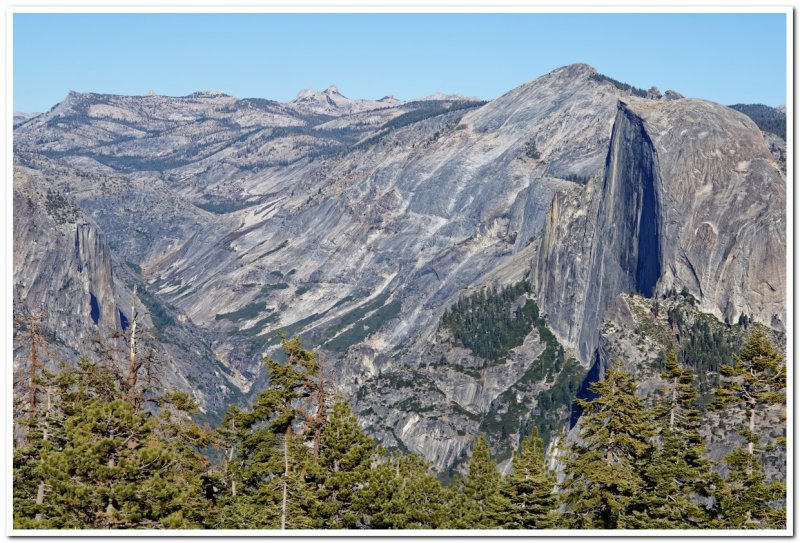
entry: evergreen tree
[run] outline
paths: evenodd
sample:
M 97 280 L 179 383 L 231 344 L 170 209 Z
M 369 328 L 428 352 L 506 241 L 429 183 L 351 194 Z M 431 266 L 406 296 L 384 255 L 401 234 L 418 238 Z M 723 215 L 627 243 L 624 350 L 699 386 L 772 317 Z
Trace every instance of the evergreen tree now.
M 314 488 L 314 495 L 312 515 L 314 527 L 339 529 L 346 528 L 356 528 L 361 516 L 352 504 L 354 495 L 366 480 L 373 459 L 377 451 L 373 441 L 365 435 L 356 418 L 346 404 L 338 402 L 333 405 L 332 412 L 321 434 L 319 457 L 311 459 L 307 475 L 308 480 Z
M 555 492 L 556 481 L 555 474 L 545 466 L 543 441 L 538 434 L 538 430 L 534 428 L 532 434 L 522 441 L 519 451 L 515 452 L 512 462 L 513 472 L 505 477 L 499 489 L 503 498 L 495 516 L 497 524 L 505 528 L 528 529 L 557 527 L 557 517 L 556 512 L 558 501 Z
M 31 427 L 47 427 L 41 438 L 31 442 L 32 449 L 21 449 L 15 457 L 15 486 L 28 473 L 34 472 L 45 483 L 43 496 L 34 510 L 15 504 L 15 523 L 16 527 L 59 528 L 201 528 L 211 507 L 205 500 L 202 479 L 205 463 L 195 447 L 204 447 L 208 442 L 202 432 L 188 424 L 182 415 L 187 405 L 186 398 L 180 395 L 161 398 L 161 411 L 157 416 L 140 409 L 128 402 L 119 382 L 108 381 L 114 372 L 83 359 L 77 368 L 64 369 L 51 380 L 49 397 L 57 403 L 50 417 Z M 26 490 L 21 483 L 14 496 Z
M 785 501 L 785 484 L 778 482 L 767 483 L 760 456 L 766 448 L 756 430 L 756 413 L 765 411 L 772 405 L 785 404 L 786 367 L 780 354 L 761 330 L 757 328 L 749 337 L 740 355 L 736 357 L 734 366 L 724 365 L 719 368 L 723 378 L 720 388 L 716 392 L 716 398 L 713 408 L 720 409 L 732 406 L 744 408 L 747 424 L 740 432 L 747 442 L 746 447 L 737 449 L 724 458 L 730 470 L 724 485 L 717 494 L 720 521 L 724 527 L 737 528 L 758 528 L 781 527 L 785 524 L 785 511 L 776 505 L 781 501 Z
M 429 465 L 419 455 L 394 453 L 379 457 L 375 466 L 370 469 L 365 482 L 357 491 L 353 499 L 354 509 L 360 512 L 362 527 L 372 529 L 427 529 L 444 527 L 448 511 L 447 505 L 448 501 L 447 493 L 429 469 Z
M 645 507 L 644 511 L 635 512 L 631 527 L 647 529 L 684 529 L 705 527 L 708 521 L 708 514 L 701 499 L 709 496 L 717 478 L 711 471 L 711 461 L 705 457 L 705 440 L 699 431 L 702 419 L 696 405 L 697 398 L 694 375 L 691 370 L 680 365 L 674 352 L 670 352 L 667 357 L 662 378 L 668 383 L 656 405 L 655 416 L 661 427 L 661 445 L 644 468 L 643 476 L 645 483 L 640 499 Z
M 593 384 L 589 389 L 598 396 L 591 400 L 578 400 L 583 412 L 580 421 L 580 440 L 573 445 L 566 460 L 563 499 L 566 509 L 563 522 L 572 528 L 596 528 L 617 529 L 629 527 L 633 514 L 642 507 L 639 498 L 645 484 L 640 473 L 651 452 L 650 438 L 654 435 L 655 429 L 642 399 L 637 396 L 635 379 L 623 367 L 620 361 L 615 361 L 609 369 L 604 379 Z
M 717 504 L 716 508 L 718 517 L 709 527 L 716 528 L 751 529 L 784 528 L 786 523 L 786 515 L 785 506 L 780 508 L 779 503 L 785 502 L 786 492 L 785 483 L 776 481 L 768 482 L 759 462 L 753 460 L 746 447 L 739 447 L 723 458 L 730 469 L 727 477 L 716 493 Z
M 46 528 L 53 527 L 53 523 L 45 518 L 45 514 L 53 508 L 52 500 L 48 500 L 52 487 L 44 458 L 50 453 L 61 449 L 66 438 L 64 423 L 66 416 L 61 394 L 71 380 L 65 378 L 66 372 L 51 373 L 41 367 L 41 374 L 35 379 L 46 391 L 42 408 L 35 411 L 28 410 L 27 414 L 15 420 L 18 429 L 24 438 L 16 442 L 13 452 L 13 504 L 15 528 Z
M 226 448 L 232 454 L 228 462 L 228 478 L 231 483 L 220 525 L 225 528 L 246 528 L 295 529 L 311 527 L 310 511 L 312 504 L 311 487 L 305 482 L 305 472 L 310 452 L 304 442 L 303 435 L 310 414 L 307 405 L 316 390 L 314 379 L 318 371 L 315 354 L 303 348 L 298 338 L 284 339 L 282 347 L 287 356 L 287 362 L 282 364 L 270 358 L 264 358 L 270 377 L 270 384 L 258 397 L 251 412 L 232 408 L 224 421 L 222 437 Z
M 450 519 L 451 528 L 469 529 L 492 528 L 496 527 L 496 518 L 498 509 L 508 507 L 500 492 L 501 477 L 496 465 L 490 456 L 490 451 L 485 439 L 482 435 L 477 438 L 472 454 L 467 475 L 461 480 L 455 493 Z

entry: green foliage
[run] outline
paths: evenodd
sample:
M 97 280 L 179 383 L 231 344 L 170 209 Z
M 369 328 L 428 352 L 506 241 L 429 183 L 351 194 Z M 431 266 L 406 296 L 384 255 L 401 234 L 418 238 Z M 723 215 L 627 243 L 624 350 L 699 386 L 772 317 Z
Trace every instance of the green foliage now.
M 699 431 L 702 424 L 702 419 L 696 405 L 697 399 L 693 372 L 678 363 L 674 352 L 669 352 L 665 363 L 666 369 L 661 377 L 669 384 L 662 391 L 654 413 L 657 422 L 661 427 L 661 444 L 644 467 L 643 474 L 644 484 L 641 501 L 645 510 L 636 512 L 631 526 L 654 529 L 684 529 L 705 527 L 710 519 L 705 507 L 698 497 L 709 498 L 719 481 L 717 476 L 711 472 L 711 462 L 705 455 L 705 440 Z
M 239 309 L 231 312 L 215 315 L 215 320 L 226 320 L 235 321 L 250 320 L 257 317 L 267 310 L 265 302 L 261 301 L 257 301 L 250 304 L 246 305 Z
M 254 204 L 227 199 L 218 199 L 212 200 L 209 195 L 204 195 L 204 197 L 207 201 L 195 203 L 196 206 L 206 211 L 220 215 L 231 213 L 248 207 Z
M 433 101 L 416 101 L 407 105 L 414 108 L 388 121 L 378 130 L 376 134 L 362 141 L 355 146 L 356 149 L 363 148 L 373 145 L 379 142 L 390 133 L 401 128 L 417 123 L 421 121 L 453 112 L 460 111 L 466 112 L 466 110 L 479 107 L 487 102 L 481 101 Z M 454 122 L 461 121 L 460 118 Z
M 735 104 L 728 107 L 743 113 L 752 119 L 761 130 L 772 133 L 786 140 L 786 112 L 778 109 L 761 104 Z
M 532 300 L 526 299 L 524 304 L 512 311 L 513 304 L 522 296 L 530 292 L 529 282 L 522 281 L 514 285 L 504 287 L 499 290 L 494 287 L 483 289 L 474 294 L 461 298 L 446 311 L 441 320 L 441 326 L 448 328 L 458 343 L 467 348 L 477 355 L 489 360 L 500 360 L 505 358 L 510 350 L 522 344 L 524 339 L 540 319 L 538 305 Z
M 454 495 L 449 516 L 448 527 L 457 529 L 472 528 L 494 528 L 497 524 L 497 509 L 508 507 L 505 497 L 500 492 L 500 476 L 495 463 L 491 458 L 489 449 L 485 439 L 482 435 L 476 440 L 470 461 L 468 474 L 459 483 Z
M 522 529 L 555 528 L 558 524 L 558 515 L 556 511 L 558 504 L 558 499 L 555 492 L 556 482 L 555 474 L 545 466 L 544 443 L 535 430 L 532 434 L 523 440 L 519 450 L 515 454 L 512 461 L 513 471 L 505 477 L 500 488 L 502 498 L 494 514 L 496 524 L 504 528 Z
M 643 89 L 635 87 L 629 84 L 621 82 L 612 78 L 599 73 L 592 74 L 591 78 L 597 81 L 606 82 L 610 83 L 622 91 L 630 93 L 643 98 L 647 96 L 647 91 Z
M 565 523 L 572 528 L 593 528 L 616 529 L 630 527 L 634 513 L 642 508 L 640 501 L 644 481 L 640 472 L 651 452 L 652 445 L 650 439 L 655 433 L 655 427 L 641 397 L 637 396 L 635 380 L 617 360 L 608 371 L 604 379 L 593 384 L 590 388 L 598 397 L 588 401 L 579 400 L 582 409 L 580 441 L 574 443 L 566 460 L 562 499 L 566 508 Z
M 319 448 L 319 456 L 310 461 L 307 478 L 313 488 L 314 498 L 312 509 L 313 527 L 318 528 L 345 529 L 356 528 L 361 520 L 361 511 L 353 505 L 354 499 L 358 502 L 357 494 L 368 477 L 372 462 L 378 453 L 373 440 L 366 436 L 349 407 L 344 403 L 336 402 L 322 432 Z
M 54 220 L 58 224 L 64 224 L 73 223 L 80 217 L 80 211 L 78 207 L 64 196 L 60 191 L 48 188 L 46 193 L 44 205 L 47 212 Z
M 394 453 L 388 456 L 382 455 L 376 459 L 376 465 L 368 472 L 366 480 L 353 497 L 354 506 L 362 513 L 362 528 L 375 529 L 428 529 L 445 527 L 448 519 L 448 493 L 429 470 L 429 466 L 419 455 Z
M 786 487 L 784 483 L 775 481 L 767 482 L 759 461 L 744 447 L 739 447 L 724 458 L 730 472 L 717 491 L 715 497 L 717 501 L 717 517 L 710 526 L 720 528 L 749 529 L 786 528 L 786 509 L 777 505 L 786 501 Z
M 387 303 L 390 294 L 386 292 L 377 296 L 372 300 L 351 310 L 339 318 L 338 322 L 326 330 L 323 345 L 326 349 L 338 352 L 344 352 L 352 345 L 361 341 L 376 331 L 385 323 L 399 315 L 401 310 L 401 302 L 397 300 Z
M 221 428 L 221 439 L 227 452 L 225 475 L 227 490 L 224 500 L 222 528 L 280 528 L 284 521 L 287 528 L 303 528 L 311 526 L 311 511 L 313 500 L 310 487 L 303 474 L 308 464 L 308 449 L 303 442 L 303 434 L 307 430 L 310 413 L 305 406 L 311 399 L 316 387 L 314 380 L 319 370 L 315 355 L 303 347 L 298 338 L 289 339 L 283 338 L 283 348 L 288 361 L 283 365 L 270 358 L 263 359 L 270 375 L 270 383 L 264 391 L 260 392 L 252 410 L 246 412 L 232 407 Z
M 536 160 L 540 160 L 540 153 L 536 147 L 535 138 L 530 138 L 524 145 L 522 149 L 523 155 L 528 158 Z
M 125 395 L 126 386 L 117 368 L 83 359 L 77 366 L 34 372 L 34 386 L 43 401 L 18 415 L 13 460 L 13 520 L 15 528 L 62 529 L 213 528 L 286 529 L 587 528 L 683 529 L 688 528 L 784 528 L 786 523 L 786 488 L 784 482 L 767 480 L 761 458 L 769 448 L 784 446 L 785 440 L 769 443 L 759 432 L 757 418 L 785 404 L 786 368 L 783 358 L 757 326 L 732 365 L 720 365 L 722 380 L 713 409 L 744 409 L 747 422 L 741 433 L 747 443 L 724 457 L 725 477 L 712 471 L 701 430 L 705 422 L 698 405 L 695 371 L 671 352 L 664 357 L 663 388 L 648 400 L 638 395 L 635 378 L 616 361 L 603 379 L 589 387 L 596 397 L 581 402 L 580 436 L 564 454 L 564 481 L 559 485 L 544 461 L 545 441 L 536 427 L 547 410 L 560 410 L 574 397 L 573 378 L 581 373 L 576 361 L 564 361 L 564 353 L 536 312 L 535 321 L 551 362 L 531 369 L 531 378 L 553 380 L 551 390 L 540 393 L 532 431 L 512 457 L 512 471 L 502 479 L 484 436 L 477 437 L 466 475 L 445 488 L 419 456 L 405 452 L 387 453 L 375 446 L 345 403 L 336 401 L 329 410 L 317 358 L 296 339 L 282 339 L 286 363 L 265 358 L 270 380 L 250 409 L 231 407 L 215 435 L 189 418 L 199 412 L 196 400 L 184 393 L 169 391 L 147 399 L 148 411 Z M 418 374 L 407 370 L 384 375 L 381 382 L 392 388 L 419 387 Z M 511 305 L 524 295 L 524 291 L 506 294 Z M 522 421 L 525 406 L 508 410 Z M 424 411 L 428 406 L 421 401 L 407 407 Z
M 756 329 L 749 337 L 740 354 L 734 359 L 735 365 L 724 365 L 719 368 L 723 378 L 723 383 L 717 391 L 716 407 L 723 407 L 733 404 L 744 404 L 749 410 L 768 405 L 785 403 L 786 369 L 782 356 L 774 347 L 763 331 Z
M 517 443 L 508 443 L 506 436 L 513 433 L 529 434 L 532 427 L 538 428 L 538 433 L 547 442 L 564 427 L 567 414 L 586 373 L 575 359 L 566 359 L 564 350 L 548 327 L 545 319 L 540 316 L 535 302 L 525 298 L 525 305 L 515 312 L 521 318 L 509 325 L 501 322 L 500 328 L 513 330 L 510 345 L 516 346 L 522 343 L 527 335 L 534 326 L 545 348 L 517 383 L 502 393 L 493 404 L 493 411 L 486 415 L 479 429 L 492 439 L 494 449 L 502 459 L 510 456 Z M 544 381 L 549 384 L 537 394 L 537 409 L 517 400 L 518 392 Z M 528 292 L 529 286 L 523 282 L 504 289 L 509 302 L 507 312 L 511 313 L 515 294 Z M 481 336 L 471 335 L 465 328 L 457 328 L 460 335 L 477 348 L 485 344 Z M 502 310 L 498 310 L 501 315 L 507 314 Z
M 156 334 L 160 334 L 168 327 L 174 325 L 176 321 L 168 310 L 166 304 L 154 295 L 142 284 L 138 284 L 137 292 L 139 299 L 147 308 L 150 314 L 151 319 L 155 328 Z M 164 341 L 168 336 L 159 335 Z
M 702 394 L 711 391 L 716 384 L 715 380 L 709 381 L 708 376 L 718 374 L 721 366 L 731 359 L 742 346 L 737 336 L 724 329 L 721 324 L 712 322 L 708 317 L 700 316 L 694 320 L 690 326 L 678 326 L 680 335 L 687 338 L 682 344 L 678 355 L 683 364 L 693 368 L 699 379 L 698 386 Z
M 158 414 L 149 413 L 126 399 L 115 372 L 84 359 L 77 368 L 65 368 L 48 379 L 48 408 L 25 422 L 29 430 L 26 442 L 14 450 L 14 524 L 16 528 L 105 528 L 199 528 L 211 521 L 215 514 L 215 507 L 206 497 L 204 475 L 208 461 L 198 452 L 209 445 L 210 434 L 190 421 L 187 410 L 194 406 L 178 394 L 159 399 L 163 406 Z
M 785 484 L 778 482 L 767 483 L 763 470 L 761 455 L 768 445 L 761 442 L 761 437 L 757 431 L 756 417 L 771 406 L 785 404 L 786 368 L 783 358 L 760 329 L 756 329 L 749 337 L 739 356 L 735 357 L 735 366 L 724 365 L 719 368 L 723 377 L 720 388 L 716 390 L 715 410 L 737 405 L 745 410 L 747 422 L 740 432 L 747 442 L 746 447 L 738 448 L 725 458 L 731 471 L 717 494 L 720 521 L 725 527 L 744 528 L 760 528 L 783 527 L 786 521 L 785 511 L 777 507 L 777 503 L 785 500 Z

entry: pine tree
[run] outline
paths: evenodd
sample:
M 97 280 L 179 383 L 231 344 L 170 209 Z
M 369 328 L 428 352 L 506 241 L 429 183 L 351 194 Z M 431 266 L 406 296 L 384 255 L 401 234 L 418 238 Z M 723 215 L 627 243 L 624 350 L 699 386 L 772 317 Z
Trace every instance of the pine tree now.
M 564 521 L 570 528 L 596 528 L 613 529 L 626 528 L 636 510 L 641 508 L 639 497 L 644 484 L 640 473 L 652 449 L 649 440 L 656 431 L 642 399 L 637 396 L 635 379 L 623 367 L 620 361 L 615 361 L 609 369 L 604 379 L 593 384 L 589 389 L 598 396 L 591 400 L 578 400 L 584 411 L 579 422 L 581 426 L 580 440 L 573 444 L 566 461 L 562 495 L 566 510 Z
M 495 516 L 497 524 L 505 528 L 529 529 L 558 527 L 556 511 L 559 502 L 555 493 L 556 479 L 555 474 L 545 466 L 543 441 L 538 434 L 538 430 L 534 428 L 532 434 L 522 441 L 519 451 L 515 452 L 512 462 L 513 471 L 505 477 L 499 489 L 503 498 Z
M 699 431 L 703 420 L 696 406 L 697 397 L 694 374 L 691 370 L 680 365 L 674 352 L 670 352 L 667 356 L 662 377 L 667 383 L 657 404 L 655 412 L 656 418 L 661 427 L 661 445 L 644 467 L 643 476 L 645 483 L 640 498 L 645 507 L 644 511 L 637 512 L 630 526 L 645 529 L 685 529 L 706 527 L 709 519 L 706 508 L 700 499 L 709 497 L 717 479 L 711 470 L 711 461 L 705 457 L 705 440 Z
M 228 450 L 234 452 L 228 463 L 231 479 L 231 494 L 226 497 L 221 522 L 222 528 L 252 528 L 293 529 L 311 527 L 310 511 L 312 500 L 311 489 L 305 479 L 305 469 L 308 464 L 310 452 L 304 441 L 305 424 L 310 415 L 308 406 L 317 388 L 315 381 L 318 370 L 315 354 L 303 347 L 298 338 L 284 339 L 282 347 L 287 356 L 287 362 L 282 364 L 270 358 L 264 358 L 270 377 L 270 385 L 260 393 L 251 411 L 231 409 L 223 424 L 224 432 L 222 437 Z
M 35 412 L 19 418 L 15 421 L 24 438 L 16 443 L 13 452 L 13 498 L 14 526 L 19 529 L 52 527 L 52 523 L 45 515 L 53 506 L 49 496 L 52 491 L 52 486 L 44 458 L 50 453 L 63 447 L 65 436 L 64 422 L 66 417 L 59 396 L 65 382 L 61 372 L 52 373 L 42 367 L 36 380 L 45 391 L 41 408 Z
M 730 407 L 744 407 L 747 423 L 740 432 L 747 442 L 746 447 L 737 449 L 724 458 L 730 470 L 724 485 L 717 494 L 720 521 L 724 527 L 737 528 L 760 528 L 783 527 L 785 523 L 785 511 L 776 505 L 785 499 L 785 484 L 778 482 L 767 483 L 761 460 L 761 454 L 766 448 L 756 430 L 756 417 L 759 412 L 764 412 L 771 406 L 785 404 L 786 370 L 783 358 L 760 329 L 756 329 L 749 337 L 740 355 L 735 358 L 735 366 L 723 365 L 719 368 L 723 378 L 720 388 L 716 392 L 716 398 L 713 408 L 720 409 Z
M 451 528 L 468 529 L 493 528 L 497 525 L 495 520 L 498 509 L 506 506 L 503 497 L 500 493 L 501 476 L 494 461 L 490 458 L 490 453 L 486 439 L 482 435 L 477 438 L 472 454 L 467 475 L 460 481 L 454 496 L 454 501 L 450 517 Z
M 54 415 L 45 421 L 50 439 L 37 440 L 32 454 L 26 458 L 18 454 L 15 459 L 15 483 L 32 469 L 45 483 L 45 492 L 32 520 L 28 508 L 15 506 L 15 524 L 19 527 L 57 528 L 132 528 L 201 527 L 209 509 L 202 488 L 203 459 L 196 449 L 207 445 L 207 440 L 193 429 L 180 414 L 187 406 L 186 399 L 179 395 L 172 398 L 163 398 L 160 413 L 157 417 L 129 403 L 119 381 L 114 381 L 115 372 L 84 359 L 76 368 L 66 368 L 52 378 L 49 388 L 55 403 Z
M 314 527 L 339 529 L 348 528 L 355 528 L 360 520 L 360 514 L 353 506 L 353 496 L 366 479 L 377 450 L 372 439 L 366 436 L 349 407 L 340 401 L 333 405 L 332 412 L 320 436 L 319 458 L 311 458 L 306 477 L 314 489 L 314 499 L 312 505 L 312 515 Z
M 390 455 L 381 455 L 370 470 L 364 483 L 355 494 L 353 500 L 354 509 L 361 515 L 361 527 L 373 529 L 427 529 L 444 527 L 449 511 L 447 507 L 448 499 L 447 493 L 429 469 L 429 465 L 418 455 L 394 453 Z

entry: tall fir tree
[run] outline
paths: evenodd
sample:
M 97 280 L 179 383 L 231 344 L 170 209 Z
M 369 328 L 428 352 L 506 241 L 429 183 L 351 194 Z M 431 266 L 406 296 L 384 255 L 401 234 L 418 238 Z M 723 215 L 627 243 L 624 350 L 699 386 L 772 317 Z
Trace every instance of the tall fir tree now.
M 428 464 L 418 455 L 393 453 L 388 455 L 382 454 L 377 458 L 374 466 L 370 469 L 365 482 L 355 494 L 353 500 L 354 508 L 361 516 L 360 527 L 372 529 L 430 529 L 444 527 L 449 513 L 447 492 L 431 472 Z
M 45 484 L 44 494 L 33 511 L 26 507 L 15 508 L 15 526 L 43 528 L 198 528 L 203 526 L 211 506 L 205 499 L 202 478 L 206 464 L 198 449 L 208 445 L 205 433 L 187 422 L 186 411 L 190 404 L 182 394 L 160 397 L 160 412 L 156 416 L 128 402 L 115 372 L 84 359 L 76 368 L 65 368 L 52 378 L 49 388 L 58 414 L 45 421 L 50 438 L 38 440 L 34 454 L 27 458 L 16 457 L 15 475 L 25 475 L 31 468 Z
M 233 453 L 228 463 L 231 484 L 221 519 L 221 526 L 227 528 L 250 528 L 295 529 L 311 527 L 312 490 L 305 480 L 305 472 L 310 452 L 304 441 L 304 434 L 310 414 L 309 404 L 316 390 L 315 376 L 319 373 L 315 354 L 304 348 L 298 338 L 283 338 L 282 348 L 288 358 L 284 364 L 269 358 L 264 359 L 270 378 L 270 385 L 259 394 L 252 410 L 246 412 L 232 407 L 223 424 L 224 448 Z
M 484 436 L 480 435 L 476 440 L 470 461 L 468 472 L 464 478 L 460 480 L 454 494 L 452 508 L 450 515 L 450 527 L 458 529 L 484 529 L 497 527 L 497 511 L 506 506 L 504 498 L 500 491 L 501 476 L 495 462 L 491 459 L 489 447 Z
M 518 451 L 514 453 L 512 464 L 513 471 L 503 479 L 500 489 L 502 498 L 495 514 L 496 523 L 503 528 L 521 529 L 558 528 L 558 499 L 555 492 L 556 482 L 555 474 L 546 467 L 544 443 L 538 434 L 538 429 L 534 428 L 532 434 L 523 440 Z
M 349 407 L 340 401 L 333 405 L 332 411 L 321 433 L 318 457 L 311 456 L 306 477 L 313 488 L 314 496 L 311 514 L 315 528 L 345 529 L 358 527 L 361 517 L 360 511 L 353 506 L 353 499 L 360 486 L 364 484 L 377 450 L 372 439 L 366 436 Z
M 713 408 L 718 409 L 737 407 L 744 409 L 746 422 L 740 432 L 747 442 L 746 446 L 736 449 L 724 458 L 730 473 L 717 493 L 719 523 L 722 527 L 744 529 L 777 528 L 785 526 L 785 509 L 777 504 L 785 501 L 786 491 L 784 482 L 767 482 L 761 459 L 763 451 L 774 445 L 762 442 L 756 423 L 759 412 L 763 417 L 771 406 L 785 405 L 786 367 L 782 357 L 761 329 L 756 328 L 750 335 L 734 365 L 721 365 L 722 382 L 717 391 Z
M 655 427 L 642 399 L 636 393 L 636 383 L 632 375 L 625 370 L 618 359 L 612 364 L 603 380 L 594 383 L 589 389 L 598 396 L 591 400 L 579 400 L 583 413 L 580 419 L 580 438 L 571 448 L 566 459 L 564 480 L 562 484 L 562 497 L 566 510 L 564 517 L 565 527 L 576 528 L 620 529 L 630 527 L 635 512 L 641 509 L 640 495 L 644 486 L 641 472 L 652 450 L 650 439 L 655 433 Z
M 656 403 L 655 416 L 660 428 L 660 445 L 646 464 L 643 471 L 644 487 L 641 492 L 640 500 L 644 506 L 644 510 L 635 512 L 630 527 L 646 529 L 685 529 L 706 527 L 709 520 L 709 515 L 703 501 L 711 495 L 718 482 L 718 476 L 711 471 L 711 461 L 706 457 L 705 439 L 699 432 L 703 420 L 696 405 L 697 397 L 694 372 L 680 365 L 674 352 L 669 352 L 665 362 L 665 370 L 661 376 L 667 383 Z

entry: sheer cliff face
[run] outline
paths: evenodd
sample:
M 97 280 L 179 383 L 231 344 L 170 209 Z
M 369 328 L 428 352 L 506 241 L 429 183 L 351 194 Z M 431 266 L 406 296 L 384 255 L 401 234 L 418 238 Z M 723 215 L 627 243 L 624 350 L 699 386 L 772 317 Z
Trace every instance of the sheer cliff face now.
M 197 336 L 197 331 L 174 320 L 172 315 L 165 313 L 154 319 L 152 310 L 163 311 L 157 300 L 147 293 L 144 283 L 130 270 L 114 258 L 105 235 L 68 197 L 53 187 L 54 181 L 26 168 L 14 168 L 14 210 L 13 299 L 15 316 L 41 313 L 48 362 L 75 360 L 83 356 L 96 357 L 94 342 L 99 341 L 107 352 L 124 349 L 124 344 L 114 337 L 126 328 L 131 319 L 132 298 L 131 289 L 134 283 L 139 284 L 138 314 L 140 355 L 144 356 L 153 341 L 160 341 L 157 373 L 163 384 L 192 393 L 209 413 L 222 407 L 236 392 L 235 378 L 230 371 L 216 363 L 208 348 Z M 14 347 L 16 365 L 22 361 L 29 346 L 17 336 Z
M 748 118 L 728 108 L 696 99 L 659 102 L 630 99 L 620 102 L 603 173 L 581 191 L 557 195 L 550 206 L 535 265 L 538 294 L 556 333 L 577 348 L 585 362 L 593 356 L 603 315 L 619 293 L 636 292 L 647 297 L 673 289 L 686 289 L 700 301 L 700 307 L 727 322 L 735 322 L 742 313 L 781 331 L 785 321 L 785 181 L 759 130 Z

